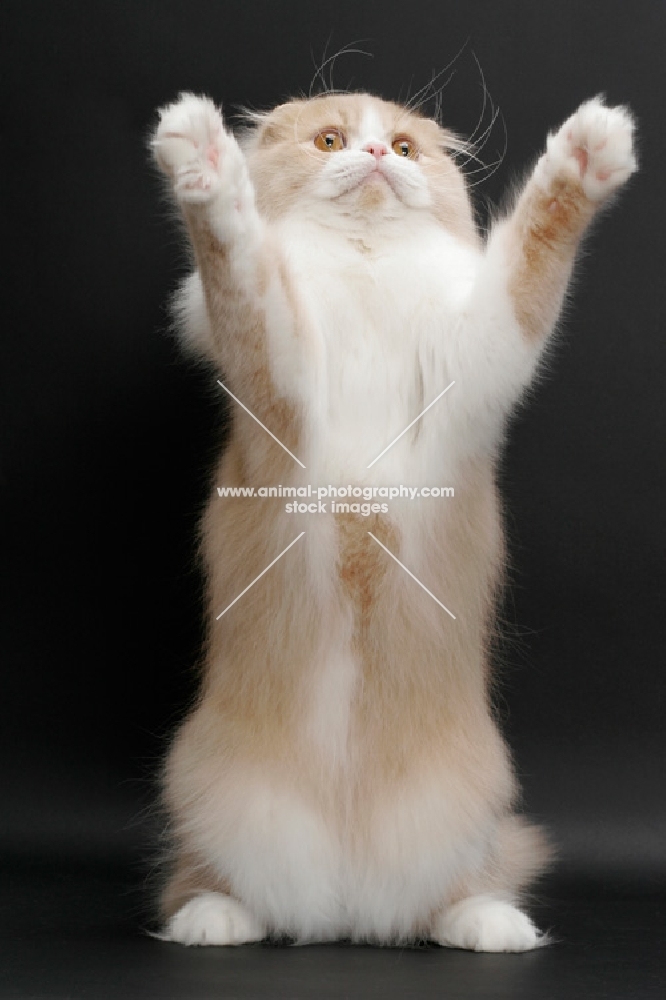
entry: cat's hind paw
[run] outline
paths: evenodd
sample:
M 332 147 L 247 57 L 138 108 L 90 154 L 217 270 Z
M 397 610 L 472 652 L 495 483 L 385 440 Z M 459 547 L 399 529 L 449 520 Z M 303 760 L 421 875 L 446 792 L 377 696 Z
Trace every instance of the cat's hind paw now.
M 163 932 L 157 935 L 161 940 L 175 942 L 190 946 L 229 946 L 260 941 L 266 936 L 264 928 L 242 903 L 221 893 L 207 892 L 196 896 L 183 905 L 168 921 Z
M 529 917 L 510 903 L 490 896 L 478 895 L 463 899 L 441 912 L 436 919 L 432 934 L 433 940 L 444 946 L 483 952 L 521 952 L 534 949 L 547 943 L 547 937 L 540 933 Z
M 548 137 L 547 149 L 537 168 L 541 181 L 547 183 L 564 174 L 578 179 L 587 198 L 595 202 L 601 202 L 624 184 L 637 168 L 634 146 L 634 120 L 629 110 L 621 106 L 608 108 L 598 96 L 587 101 L 553 134 Z
M 229 151 L 226 147 L 236 144 L 226 132 L 220 112 L 209 98 L 183 93 L 176 102 L 161 109 L 159 123 L 151 142 L 151 147 L 157 164 L 171 178 L 176 196 L 182 201 L 193 203 L 205 203 L 213 198 L 222 184 L 223 162 Z

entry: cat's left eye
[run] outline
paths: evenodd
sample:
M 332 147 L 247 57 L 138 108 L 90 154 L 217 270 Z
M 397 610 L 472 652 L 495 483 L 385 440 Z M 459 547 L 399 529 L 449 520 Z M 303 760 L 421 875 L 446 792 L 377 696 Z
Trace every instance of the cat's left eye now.
M 398 155 L 405 158 L 414 159 L 418 158 L 418 148 L 414 142 L 409 138 L 405 136 L 399 136 L 394 139 L 392 145 L 393 151 Z
M 326 152 L 331 152 L 338 151 L 344 148 L 346 144 L 343 133 L 336 129 L 326 129 L 317 134 L 314 139 L 314 144 L 317 149 Z

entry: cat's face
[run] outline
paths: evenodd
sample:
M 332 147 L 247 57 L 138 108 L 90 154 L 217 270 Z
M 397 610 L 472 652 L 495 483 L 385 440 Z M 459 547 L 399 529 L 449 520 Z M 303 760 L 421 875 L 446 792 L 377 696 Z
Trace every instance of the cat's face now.
M 396 104 L 363 94 L 332 94 L 309 99 L 291 101 L 262 116 L 246 149 L 261 212 L 271 219 L 298 212 L 337 228 L 359 222 L 366 226 L 390 220 L 415 222 L 426 213 L 464 239 L 477 239 L 464 178 L 446 149 L 452 137 L 437 124 Z

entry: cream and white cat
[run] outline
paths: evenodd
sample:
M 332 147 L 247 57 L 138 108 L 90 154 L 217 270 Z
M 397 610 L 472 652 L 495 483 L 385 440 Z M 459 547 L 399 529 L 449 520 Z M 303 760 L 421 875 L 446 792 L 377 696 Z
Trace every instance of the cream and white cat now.
M 492 715 L 489 669 L 494 607 L 502 576 L 504 546 L 494 471 L 507 417 L 530 383 L 561 308 L 579 242 L 593 216 L 636 169 L 629 111 L 589 100 L 553 135 L 510 213 L 481 241 L 464 178 L 451 154 L 456 139 L 433 120 L 366 94 L 332 94 L 288 102 L 265 115 L 237 142 L 211 100 L 186 94 L 161 111 L 152 147 L 187 224 L 197 269 L 181 288 L 178 306 L 185 340 L 212 360 L 234 400 L 232 437 L 216 472 L 216 485 L 452 485 L 456 498 L 391 502 L 388 512 L 297 514 L 272 498 L 212 497 L 202 522 L 202 549 L 207 575 L 208 634 L 199 699 L 174 739 L 165 771 L 165 795 L 174 845 L 171 875 L 162 896 L 163 938 L 188 944 L 230 945 L 286 934 L 301 942 L 342 938 L 389 943 L 420 938 L 478 951 L 524 951 L 546 940 L 519 906 L 521 892 L 546 864 L 549 851 L 542 833 L 515 813 L 517 789 L 508 752 Z M 453 381 L 455 385 L 376 461 L 372 461 Z

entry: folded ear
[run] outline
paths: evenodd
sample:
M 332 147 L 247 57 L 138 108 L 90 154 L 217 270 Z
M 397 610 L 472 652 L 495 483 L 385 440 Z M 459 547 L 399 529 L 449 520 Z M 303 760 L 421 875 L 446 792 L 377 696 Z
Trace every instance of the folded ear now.
M 306 102 L 298 101 L 291 101 L 279 105 L 270 112 L 257 115 L 258 141 L 259 145 L 267 145 L 273 142 L 283 140 L 293 135 L 294 125 L 298 118 L 298 107 Z

